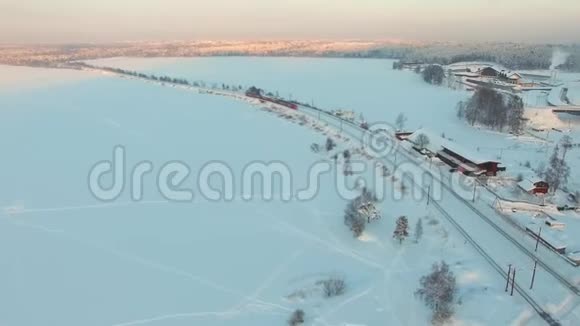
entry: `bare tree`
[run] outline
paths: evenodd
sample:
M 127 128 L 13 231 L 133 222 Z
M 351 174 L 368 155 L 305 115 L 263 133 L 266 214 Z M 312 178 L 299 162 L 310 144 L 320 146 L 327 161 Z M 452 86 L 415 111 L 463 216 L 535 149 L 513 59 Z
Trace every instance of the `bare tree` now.
M 556 146 L 550 158 L 548 166 L 544 172 L 544 177 L 546 181 L 550 186 L 551 192 L 556 192 L 562 185 L 566 185 L 568 178 L 570 174 L 570 169 L 567 164 L 563 159 L 559 157 L 559 146 Z
M 524 113 L 524 104 L 522 98 L 518 96 L 510 96 L 508 102 L 507 106 L 508 114 L 508 124 L 511 131 L 515 134 L 521 134 L 523 130 L 524 125 L 524 121 L 523 117 Z
M 565 160 L 567 153 L 573 146 L 573 140 L 569 135 L 565 135 L 561 138 L 560 142 L 560 146 L 561 145 L 563 149 L 562 160 Z
M 420 240 L 423 234 L 423 231 L 422 218 L 419 218 L 416 224 L 415 229 L 415 241 L 417 244 Z

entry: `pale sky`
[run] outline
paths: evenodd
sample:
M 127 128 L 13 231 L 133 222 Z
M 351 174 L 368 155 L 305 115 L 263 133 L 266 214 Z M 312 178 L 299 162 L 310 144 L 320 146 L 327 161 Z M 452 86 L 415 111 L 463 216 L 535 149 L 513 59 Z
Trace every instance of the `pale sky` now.
M 580 0 L 283 0 L 56 0 L 0 0 L 0 43 L 39 43 L 98 42 L 154 40 L 204 40 L 211 39 L 234 40 L 277 39 L 388 39 L 394 38 L 420 40 L 560 42 L 580 42 Z

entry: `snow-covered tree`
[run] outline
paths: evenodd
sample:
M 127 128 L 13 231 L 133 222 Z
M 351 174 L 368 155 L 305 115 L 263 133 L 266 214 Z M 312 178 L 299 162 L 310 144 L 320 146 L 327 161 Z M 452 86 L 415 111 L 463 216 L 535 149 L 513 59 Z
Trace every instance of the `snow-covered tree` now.
M 351 160 L 347 160 L 344 162 L 343 169 L 343 173 L 345 176 L 349 176 L 354 174 L 351 162 L 349 161 Z
M 507 125 L 510 131 L 516 134 L 520 134 L 523 130 L 524 124 L 523 113 L 524 115 L 524 105 L 522 99 L 518 96 L 504 94 L 494 89 L 483 87 L 477 89 L 471 98 L 466 102 L 459 102 L 457 106 L 457 117 L 464 118 L 472 125 L 478 123 L 502 132 Z
M 399 114 L 396 119 L 395 124 L 398 130 L 403 130 L 407 121 L 407 117 L 403 113 L 399 113 Z
M 336 144 L 333 139 L 329 137 L 330 138 L 327 138 L 325 147 L 327 151 L 332 151 L 336 146 Z
M 403 216 L 402 216 L 397 219 L 396 223 L 396 227 L 393 233 L 393 238 L 397 239 L 401 243 L 409 236 L 408 227 L 408 221 L 407 217 Z
M 296 326 L 301 325 L 303 324 L 305 320 L 304 319 L 305 314 L 303 310 L 299 309 L 296 309 L 292 314 L 289 320 L 288 321 L 289 326 Z
M 377 198 L 373 193 L 365 188 L 363 188 L 361 194 L 356 198 L 349 202 L 346 209 L 345 208 L 344 222 L 350 229 L 355 237 L 359 237 L 363 233 L 367 222 L 368 224 L 372 220 L 380 218 L 380 212 L 376 207 Z
M 423 231 L 422 218 L 419 218 L 416 224 L 414 233 L 415 237 L 415 241 L 417 244 L 420 240 L 423 234 Z
M 349 160 L 350 160 L 350 159 L 352 155 L 348 149 L 343 152 L 343 158 L 346 160 L 344 161 Z
M 388 167 L 383 165 L 381 169 L 382 175 L 383 177 L 387 177 L 390 176 L 390 172 L 388 168 Z
M 433 309 L 433 316 L 432 321 L 435 323 L 442 323 L 449 319 L 453 313 L 453 303 L 456 291 L 456 280 L 453 272 L 449 270 L 449 266 L 443 261 L 440 263 L 435 263 L 432 267 L 431 273 L 425 276 L 420 279 L 420 287 L 415 293 L 415 295 L 421 298 L 429 308 Z
M 568 178 L 570 174 L 570 170 L 568 166 L 564 160 L 559 156 L 559 146 L 556 146 L 550 158 L 548 166 L 544 172 L 544 177 L 546 181 L 550 185 L 550 189 L 554 192 L 558 190 L 562 186 L 567 184 Z

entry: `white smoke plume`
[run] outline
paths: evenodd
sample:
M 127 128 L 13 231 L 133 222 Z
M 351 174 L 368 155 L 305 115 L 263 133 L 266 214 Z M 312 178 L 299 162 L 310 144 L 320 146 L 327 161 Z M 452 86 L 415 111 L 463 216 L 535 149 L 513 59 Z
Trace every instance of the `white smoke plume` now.
M 552 70 L 556 69 L 559 65 L 564 64 L 569 55 L 569 53 L 565 52 L 558 48 L 553 51 L 553 55 L 552 56 L 550 70 Z

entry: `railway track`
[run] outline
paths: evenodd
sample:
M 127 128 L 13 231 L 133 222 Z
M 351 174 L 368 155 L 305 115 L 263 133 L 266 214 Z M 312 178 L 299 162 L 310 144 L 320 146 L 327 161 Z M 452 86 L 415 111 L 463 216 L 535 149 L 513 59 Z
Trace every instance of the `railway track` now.
M 437 201 L 432 201 L 433 206 L 449 221 L 490 265 L 507 281 L 509 276 L 493 258 L 468 234 L 455 220 L 448 212 L 441 207 Z M 522 288 L 515 282 L 514 287 L 515 289 L 522 297 L 538 314 L 542 319 L 552 326 L 557 326 L 562 325 L 547 312 Z M 425 195 L 425 190 L 421 188 Z
M 430 201 L 440 214 L 454 226 L 457 230 L 491 266 L 501 277 L 507 281 L 508 274 L 469 234 L 437 201 Z M 443 181 L 432 178 L 442 184 L 444 189 L 470 208 L 475 213 L 493 227 L 498 232 L 522 251 L 533 259 L 537 259 L 533 254 L 494 223 L 486 216 L 480 212 L 467 201 L 457 194 L 447 185 Z M 547 324 L 551 326 L 559 326 L 562 324 L 555 319 L 520 286 L 516 282 L 513 287 L 522 297 Z M 580 295 L 578 288 L 573 285 L 543 262 L 538 259 L 538 263 L 555 278 L 574 293 Z M 307 108 L 301 112 L 307 112 L 307 110 L 312 110 L 311 115 L 317 117 L 320 113 L 337 120 L 337 118 L 324 111 L 311 108 Z M 359 126 L 349 121 L 340 121 L 344 124 L 346 124 L 362 133 L 367 132 Z M 413 163 L 417 161 L 407 153 L 396 149 Z M 343 131 L 358 140 L 360 140 L 358 135 L 343 129 Z M 419 164 L 417 164 L 422 170 L 432 175 L 431 172 Z M 426 190 L 418 185 L 414 184 L 422 191 L 424 195 L 427 195 Z
M 531 251 L 516 240 L 487 216 L 481 212 L 468 201 L 459 195 L 447 184 L 444 181 L 432 178 L 441 184 L 443 188 L 471 210 L 480 218 L 482 219 L 526 255 L 533 260 L 537 260 L 540 266 L 549 273 L 574 294 L 580 297 L 580 289 L 565 278 L 547 264 L 540 259 Z M 414 163 L 425 172 L 433 176 L 430 170 L 421 165 L 415 158 L 405 151 L 398 149 L 396 150 L 403 155 L 409 160 Z M 367 132 L 359 126 L 349 121 L 343 121 L 351 127 L 357 129 L 362 133 Z M 330 117 L 336 120 L 338 118 L 324 111 L 320 110 L 321 113 Z M 348 133 L 353 137 L 360 141 L 359 137 L 353 133 Z M 306 109 L 317 112 L 318 110 L 311 108 Z

